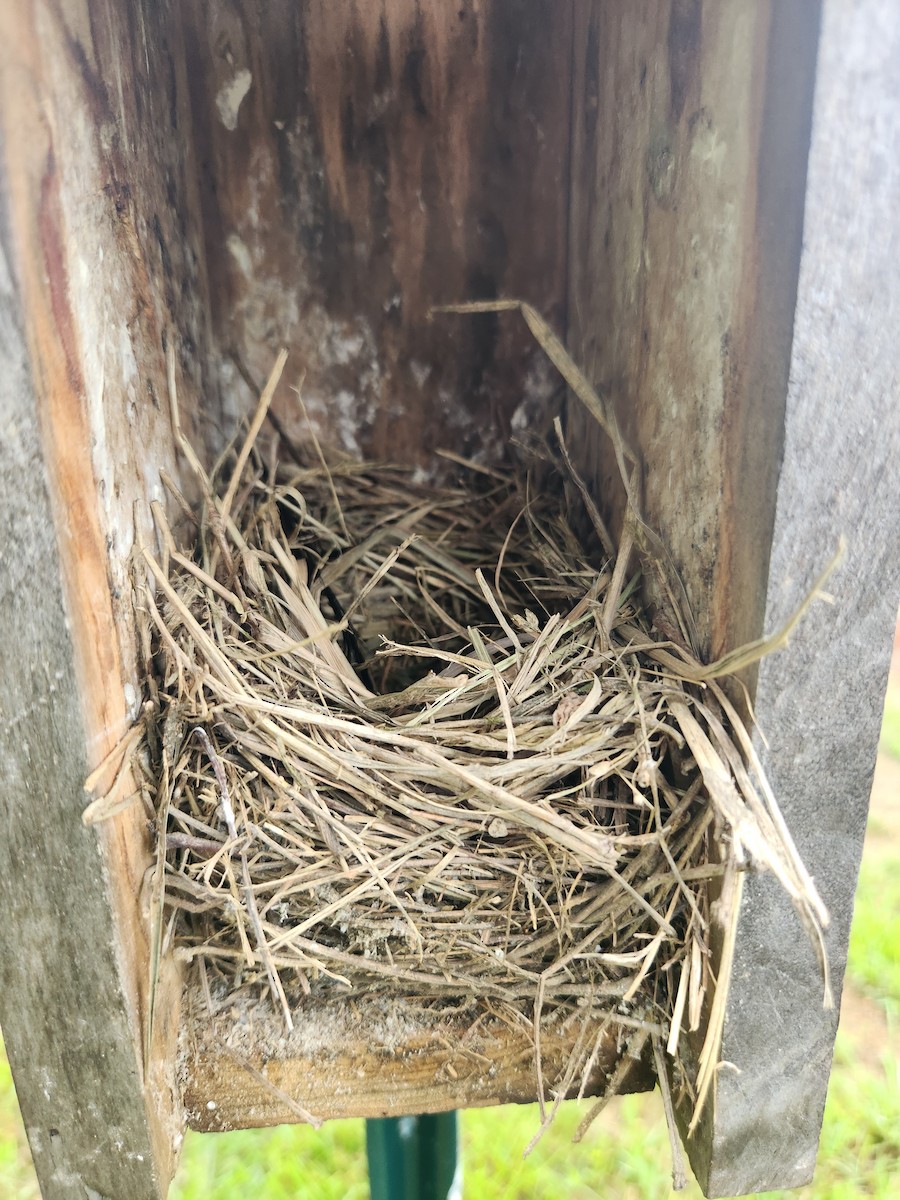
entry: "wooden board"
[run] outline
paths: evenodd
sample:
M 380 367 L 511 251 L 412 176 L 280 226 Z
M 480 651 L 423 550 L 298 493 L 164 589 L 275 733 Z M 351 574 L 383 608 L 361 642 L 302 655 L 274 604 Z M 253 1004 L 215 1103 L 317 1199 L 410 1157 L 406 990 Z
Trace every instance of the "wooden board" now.
M 165 974 L 150 1063 L 143 1052 L 149 981 L 147 923 L 139 901 L 150 848 L 140 805 L 96 830 L 83 828 L 84 778 L 126 731 L 138 707 L 129 553 L 134 539 L 134 503 L 148 529 L 147 499 L 161 493 L 158 468 L 174 464 L 165 385 L 163 338 L 177 326 L 179 345 L 203 346 L 203 270 L 193 223 L 188 148 L 178 136 L 187 109 L 184 72 L 168 5 L 12 0 L 0 7 L 0 117 L 3 143 L 2 190 L 9 268 L 4 295 L 3 447 L 2 502 L 7 517 L 2 576 L 6 604 L 2 631 L 4 730 L 2 833 L 3 1026 L 32 1152 L 46 1200 L 90 1196 L 148 1198 L 165 1192 L 181 1134 L 180 1102 L 174 1081 L 174 1037 L 178 1026 L 179 982 Z
M 56 537 L 48 493 L 47 469 L 38 440 L 34 391 L 20 325 L 19 298 L 9 272 L 9 235 L 4 231 L 0 260 L 0 505 L 4 514 L 3 561 L 0 595 L 4 613 L 0 650 L 3 692 L 0 724 L 0 1019 L 32 1154 L 46 1200 L 83 1200 L 85 1195 L 128 1195 L 143 1200 L 158 1196 L 159 1178 L 152 1131 L 143 1099 L 136 1039 L 104 877 L 104 862 L 95 834 L 82 827 L 83 785 L 88 757 L 74 653 L 61 588 Z
M 297 439 L 309 435 L 293 391 L 301 379 L 304 402 L 320 435 L 348 451 L 426 464 L 435 448 L 448 448 L 489 461 L 499 454 L 517 413 L 540 411 L 559 384 L 522 328 L 510 322 L 448 318 L 429 324 L 429 306 L 473 297 L 522 296 L 559 323 L 565 316 L 571 6 L 550 0 L 461 0 L 453 5 L 402 0 L 353 3 L 236 0 L 183 5 L 217 358 L 228 415 L 253 403 L 235 367 L 236 359 L 256 381 L 264 381 L 280 343 L 292 351 L 276 414 Z
M 181 1054 L 185 1108 L 191 1128 L 206 1131 L 265 1126 L 302 1119 L 286 1098 L 317 1119 L 396 1116 L 535 1100 L 537 1088 L 531 1023 L 523 1014 L 517 1023 L 500 1019 L 473 1006 L 468 1014 L 438 1016 L 401 997 L 300 1005 L 295 1015 L 296 1031 L 286 1039 L 281 1018 L 263 1005 L 260 1014 L 244 1008 L 207 1017 L 200 989 L 189 989 Z M 564 1030 L 545 1022 L 542 1034 L 542 1066 L 548 1104 L 562 1083 L 582 1025 L 579 1019 Z M 600 1090 L 620 1055 L 616 1031 L 605 1031 L 596 1019 L 585 1029 L 585 1046 L 599 1039 L 595 1065 L 584 1091 L 589 1097 Z M 652 1086 L 652 1075 L 637 1061 L 624 1083 L 627 1092 Z M 570 1095 L 576 1093 L 583 1082 L 580 1077 L 567 1083 Z
M 703 652 L 714 656 L 759 635 L 778 472 L 801 235 L 816 37 L 816 4 L 659 2 L 635 6 L 577 3 L 570 249 L 570 349 L 616 406 L 624 436 L 642 457 L 644 512 L 669 547 L 687 589 Z M 598 496 L 617 526 L 622 497 L 613 455 L 600 430 L 578 411 L 571 421 Z
M 804 597 L 820 562 L 843 534 L 849 543 L 845 560 L 827 587 L 835 603 L 816 605 L 786 650 L 761 664 L 755 709 L 770 746 L 758 745 L 798 845 L 832 913 L 828 945 L 836 994 L 840 994 L 900 591 L 900 421 L 898 406 L 900 294 L 900 143 L 896 83 L 900 52 L 900 11 L 891 0 L 866 0 L 856 5 L 826 0 L 821 34 L 800 279 L 765 613 L 765 626 L 775 628 Z M 821 981 L 790 904 L 767 881 L 751 879 L 742 912 L 723 1056 L 742 1072 L 721 1071 L 715 1123 L 704 1132 L 702 1177 L 711 1196 L 803 1184 L 813 1171 L 839 1013 L 823 1011 Z

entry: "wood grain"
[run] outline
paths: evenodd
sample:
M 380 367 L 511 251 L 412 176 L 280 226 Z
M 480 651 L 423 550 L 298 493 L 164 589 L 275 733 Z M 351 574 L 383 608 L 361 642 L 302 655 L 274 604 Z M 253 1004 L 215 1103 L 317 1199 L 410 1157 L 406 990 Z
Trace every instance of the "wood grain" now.
M 783 431 L 783 415 L 800 244 L 815 46 L 816 4 L 800 4 L 790 21 L 777 5 L 681 1 L 630 6 L 577 2 L 570 247 L 570 347 L 615 405 L 624 434 L 645 463 L 641 486 L 646 514 L 670 549 L 688 592 L 703 652 L 713 657 L 759 635 Z M 623 499 L 614 460 L 601 434 L 578 412 L 571 420 L 599 497 L 617 526 Z M 777 46 L 787 30 L 797 61 L 783 69 Z
M 167 332 L 188 348 L 201 346 L 204 333 L 203 273 L 192 214 L 189 149 L 177 131 L 187 125 L 183 56 L 173 42 L 170 5 L 15 1 L 0 11 L 0 103 L 3 149 L 3 198 L 15 283 L 6 310 L 28 348 L 30 384 L 5 412 L 14 432 L 6 481 L 11 495 L 29 470 L 30 503 L 12 537 L 22 557 L 14 569 L 4 557 L 4 587 L 17 586 L 17 613 L 3 625 L 2 641 L 14 673 L 8 688 L 15 713 L 15 687 L 22 687 L 29 736 L 9 742 L 5 790 L 8 847 L 23 855 L 10 864 L 2 923 L 16 955 L 4 993 L 4 1029 L 44 1196 L 151 1196 L 166 1188 L 181 1132 L 173 1065 L 179 994 L 177 977 L 165 983 L 151 1062 L 142 1062 L 149 976 L 146 923 L 139 902 L 150 842 L 139 805 L 93 832 L 82 828 L 83 780 L 133 720 L 140 684 L 136 672 L 129 555 L 134 536 L 133 505 L 149 529 L 147 500 L 161 494 L 157 470 L 174 465 L 165 391 L 163 340 Z M 23 839 L 31 835 L 36 849 L 23 853 Z M 191 356 L 185 379 L 198 381 Z
M 396 1116 L 480 1106 L 534 1101 L 537 1088 L 530 1022 L 523 1017 L 517 1026 L 473 1009 L 469 1014 L 438 1016 L 399 996 L 387 1002 L 374 998 L 347 1004 L 321 1001 L 300 1005 L 295 1015 L 296 1033 L 286 1040 L 277 1013 L 226 1012 L 208 1018 L 199 990 L 190 989 L 186 1002 L 188 1016 L 182 1041 L 184 1099 L 189 1125 L 196 1130 L 219 1131 L 296 1121 L 299 1115 L 277 1094 L 279 1090 L 317 1119 Z M 542 1060 L 547 1098 L 551 1097 L 564 1075 L 580 1028 L 580 1021 L 564 1031 L 546 1024 L 542 1036 Z M 600 1038 L 596 1064 L 585 1092 L 595 1096 L 620 1057 L 617 1034 L 593 1020 L 585 1031 L 585 1046 Z M 652 1074 L 638 1061 L 625 1080 L 624 1091 L 636 1091 L 652 1086 Z M 570 1085 L 570 1093 L 578 1092 L 580 1077 Z
M 0 638 L 0 675 L 4 679 L 0 739 L 0 1019 L 33 1158 L 45 1200 L 84 1200 L 85 1195 L 109 1197 L 127 1195 L 142 1200 L 157 1197 L 172 1149 L 160 1150 L 144 1100 L 131 995 L 123 973 L 119 932 L 113 923 L 105 874 L 107 863 L 94 832 L 82 827 L 83 785 L 89 757 L 74 649 L 64 600 L 46 464 L 38 438 L 35 394 L 21 324 L 20 300 L 9 272 L 9 236 L 4 229 L 0 251 L 0 497 L 5 525 L 0 593 L 4 616 Z
M 437 446 L 492 460 L 500 455 L 517 408 L 543 408 L 557 383 L 521 327 L 492 318 L 427 320 L 430 305 L 469 298 L 520 295 L 560 322 L 565 315 L 569 92 L 571 8 L 548 0 L 462 0 L 455 4 L 422 4 L 409 0 L 346 3 L 238 2 L 183 5 L 215 335 L 232 405 L 251 405 L 229 356 L 237 355 L 255 380 L 265 380 L 279 344 L 292 350 L 285 385 L 274 411 L 296 438 L 309 435 L 291 386 L 303 378 L 303 399 L 322 437 L 355 452 L 426 465 Z M 235 114 L 225 102 L 248 88 Z

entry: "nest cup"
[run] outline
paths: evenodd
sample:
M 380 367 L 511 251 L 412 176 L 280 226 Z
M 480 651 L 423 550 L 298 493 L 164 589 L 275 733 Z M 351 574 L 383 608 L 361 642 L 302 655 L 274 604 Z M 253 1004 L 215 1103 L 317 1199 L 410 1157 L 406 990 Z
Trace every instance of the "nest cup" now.
M 148 701 L 134 744 L 159 835 L 156 934 L 172 932 L 180 955 L 194 963 L 210 1001 L 252 991 L 277 1004 L 289 1029 L 300 997 L 406 996 L 427 1007 L 525 1016 L 532 1025 L 541 1100 L 540 1029 L 549 1018 L 571 1025 L 573 1050 L 558 1097 L 586 1087 L 600 1041 L 585 1029 L 619 1030 L 632 1059 L 651 1053 L 666 1091 L 665 1050 L 677 1091 L 699 1113 L 714 1073 L 743 867 L 751 863 L 775 871 L 818 943 L 825 912 L 797 857 L 739 716 L 715 681 L 732 663 L 702 665 L 678 634 L 662 637 L 642 605 L 640 544 L 625 534 L 617 552 L 566 452 L 560 427 L 551 443 L 513 456 L 502 472 L 455 460 L 438 484 L 393 465 L 360 463 L 322 450 L 311 436 L 307 450 L 257 441 L 274 385 L 272 379 L 244 441 L 209 479 L 185 443 L 204 498 L 196 509 L 172 486 L 182 516 L 177 539 L 158 506 L 159 553 L 144 545 L 136 605 L 144 623 Z M 688 1070 L 685 1034 L 707 1026 L 699 1059 Z M 620 1084 L 625 1067 L 606 1082 L 609 1094 Z M 714 968 L 713 938 L 725 943 Z

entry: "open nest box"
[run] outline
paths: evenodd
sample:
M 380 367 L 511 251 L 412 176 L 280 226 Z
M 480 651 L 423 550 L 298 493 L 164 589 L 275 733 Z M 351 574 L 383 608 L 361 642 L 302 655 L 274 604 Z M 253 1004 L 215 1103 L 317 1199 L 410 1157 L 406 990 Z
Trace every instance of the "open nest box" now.
M 224 4 L 13 3 L 0 16 L 7 270 L 9 463 L 4 476 L 18 604 L 3 639 L 17 733 L 10 741 L 5 875 L 4 1030 L 44 1195 L 63 1197 L 75 1176 L 100 1195 L 164 1195 L 185 1125 L 228 1130 L 315 1117 L 398 1115 L 537 1098 L 544 1076 L 560 1084 L 573 1047 L 564 1021 L 546 1029 L 537 1072 L 531 1008 L 524 1023 L 424 1012 L 414 997 L 329 999 L 327 1021 L 303 1000 L 287 1037 L 278 1006 L 210 1003 L 210 987 L 153 936 L 158 843 L 139 802 L 86 829 L 84 781 L 136 727 L 147 699 L 146 650 L 135 604 L 135 547 L 161 544 L 152 515 L 204 502 L 185 444 L 210 472 L 250 420 L 280 346 L 288 352 L 257 447 L 260 479 L 271 447 L 322 445 L 338 456 L 397 464 L 416 485 L 465 460 L 489 475 L 507 462 L 510 442 L 548 431 L 559 413 L 573 473 L 616 538 L 628 519 L 615 445 L 580 404 L 517 313 L 431 314 L 434 306 L 517 297 L 542 314 L 610 409 L 638 468 L 629 476 L 643 516 L 667 548 L 695 624 L 696 653 L 707 663 L 756 638 L 795 609 L 853 516 L 837 515 L 801 553 L 806 510 L 785 499 L 797 476 L 827 475 L 825 449 L 796 458 L 788 400 L 819 35 L 818 6 L 545 2 Z M 722 1057 L 733 1063 L 687 1147 L 708 1195 L 801 1184 L 813 1166 L 836 1017 L 822 1011 L 819 970 L 781 893 L 753 881 L 738 930 Z M 831 951 L 839 983 L 875 737 L 874 717 L 858 714 L 850 786 L 832 780 L 827 837 L 805 836 L 824 785 L 787 768 L 797 730 L 779 705 L 789 678 L 795 707 L 816 708 L 819 740 L 832 738 L 835 716 L 820 704 L 840 651 L 821 652 L 824 618 L 792 644 L 793 664 L 743 676 L 772 749 L 759 751 L 786 795 L 787 817 L 837 919 Z M 653 1086 L 648 1060 L 630 1062 L 621 1029 L 599 1038 L 584 1090 Z M 22 871 L 26 841 L 38 823 L 43 852 Z M 769 578 L 788 563 L 794 572 L 781 591 Z

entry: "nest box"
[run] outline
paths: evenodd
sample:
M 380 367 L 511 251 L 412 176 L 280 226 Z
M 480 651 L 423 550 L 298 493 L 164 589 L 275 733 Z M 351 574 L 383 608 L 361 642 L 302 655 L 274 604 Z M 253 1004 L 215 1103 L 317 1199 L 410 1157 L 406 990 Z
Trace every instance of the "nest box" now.
M 129 562 L 138 514 L 161 495 L 160 470 L 184 480 L 167 405 L 166 349 L 174 345 L 183 422 L 212 461 L 253 403 L 280 344 L 287 345 L 311 420 L 346 451 L 422 465 L 438 447 L 490 459 L 521 421 L 539 419 L 560 385 L 521 323 L 496 316 L 428 322 L 431 305 L 499 297 L 521 298 L 538 308 L 611 403 L 643 463 L 642 502 L 680 569 L 706 654 L 715 656 L 778 625 L 796 606 L 843 533 L 850 551 L 832 586 L 834 606 L 818 606 L 788 647 L 747 680 L 761 728 L 778 733 L 764 761 L 833 918 L 828 947 L 840 987 L 896 606 L 898 501 L 889 476 L 899 442 L 892 406 L 898 288 L 897 121 L 888 119 L 900 23 L 888 0 L 626 3 L 597 0 L 378 0 L 372 3 L 135 0 L 6 0 L 0 13 L 0 346 L 0 497 L 3 503 L 0 760 L 0 1015 L 36 1167 L 46 1199 L 93 1195 L 148 1200 L 166 1193 L 186 1108 L 197 1127 L 234 1128 L 294 1119 L 314 1092 L 324 1115 L 394 1115 L 535 1097 L 532 1062 L 512 1032 L 486 1075 L 438 1069 L 427 1044 L 395 1042 L 390 1057 L 338 1023 L 271 1080 L 240 1071 L 182 998 L 176 967 L 163 964 L 152 1045 L 145 1047 L 150 949 L 142 887 L 153 856 L 145 818 L 134 808 L 96 828 L 83 827 L 84 779 L 130 727 L 140 700 Z M 720 1072 L 715 1103 L 689 1145 L 696 1173 L 710 1196 L 804 1183 L 813 1167 L 838 1014 L 823 1012 L 818 968 L 776 886 L 753 880 L 745 892 L 722 1056 L 740 1070 Z M 589 422 L 572 412 L 568 439 L 601 507 L 616 467 Z M 296 400 L 286 387 L 272 407 L 287 436 L 301 436 Z M 184 1036 L 199 1050 L 179 1072 L 177 1045 Z M 245 1057 L 262 1064 L 268 1035 L 262 1030 Z

